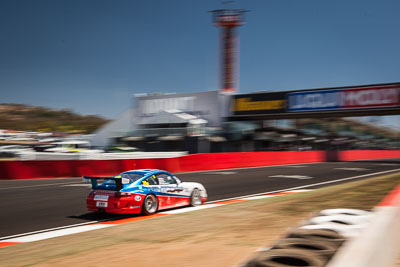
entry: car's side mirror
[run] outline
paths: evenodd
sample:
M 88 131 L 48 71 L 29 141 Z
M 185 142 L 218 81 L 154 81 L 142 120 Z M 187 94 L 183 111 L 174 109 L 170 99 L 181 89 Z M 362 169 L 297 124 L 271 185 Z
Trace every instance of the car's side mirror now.
M 130 183 L 130 179 L 126 178 L 122 178 L 122 182 L 121 180 L 122 184 L 129 184 Z

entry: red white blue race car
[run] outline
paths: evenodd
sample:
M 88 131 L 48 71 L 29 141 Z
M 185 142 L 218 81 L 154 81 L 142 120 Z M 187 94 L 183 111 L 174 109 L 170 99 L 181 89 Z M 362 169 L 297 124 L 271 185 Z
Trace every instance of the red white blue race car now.
M 127 171 L 112 177 L 95 177 L 83 176 L 84 181 L 90 181 L 93 189 L 86 198 L 87 207 L 89 211 L 112 213 L 130 213 L 135 214 L 142 213 L 146 215 L 150 215 L 160 210 L 173 208 L 183 206 L 198 206 L 205 202 L 207 198 L 207 192 L 203 185 L 193 182 L 181 182 L 177 177 L 166 171 L 151 169 L 139 169 Z

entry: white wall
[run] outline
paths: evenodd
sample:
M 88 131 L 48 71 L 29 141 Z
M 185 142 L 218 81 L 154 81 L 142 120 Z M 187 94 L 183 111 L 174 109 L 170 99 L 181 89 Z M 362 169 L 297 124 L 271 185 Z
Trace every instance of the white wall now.
M 134 122 L 135 114 L 135 110 L 132 108 L 128 108 L 130 109 L 125 110 L 121 116 L 117 119 L 106 124 L 98 130 L 94 132 L 94 136 L 90 140 L 91 146 L 97 148 L 107 148 L 111 143 L 113 137 L 117 137 L 124 136 L 124 134 L 134 130 L 136 128 Z

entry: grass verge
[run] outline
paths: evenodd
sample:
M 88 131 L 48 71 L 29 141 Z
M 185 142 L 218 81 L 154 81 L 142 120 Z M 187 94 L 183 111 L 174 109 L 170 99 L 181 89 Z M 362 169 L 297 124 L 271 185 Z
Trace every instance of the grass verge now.
M 392 189 L 400 182 L 400 173 L 328 187 L 308 192 L 271 198 L 235 203 L 215 208 L 140 221 L 106 229 L 88 232 L 30 243 L 21 244 L 0 249 L 0 266 L 145 266 L 230 266 L 240 263 L 246 258 L 252 255 L 257 248 L 267 246 L 280 237 L 289 228 L 294 226 L 314 212 L 329 208 L 348 208 L 371 209 Z

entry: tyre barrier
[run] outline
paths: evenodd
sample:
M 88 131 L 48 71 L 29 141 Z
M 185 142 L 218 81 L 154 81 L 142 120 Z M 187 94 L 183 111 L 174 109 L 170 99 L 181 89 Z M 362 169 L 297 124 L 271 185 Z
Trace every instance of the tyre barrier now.
M 336 208 L 338 209 L 329 209 L 323 210 L 318 213 L 319 216 L 336 215 L 340 214 L 344 215 L 359 216 L 372 216 L 371 211 L 355 209 L 350 209 L 340 208 L 342 209 Z
M 360 231 L 365 228 L 370 221 L 373 216 L 373 213 L 369 211 L 352 209 L 326 209 L 328 210 L 323 210 L 318 213 L 317 216 L 313 217 L 304 223 L 305 224 L 299 228 L 304 229 L 316 229 L 329 229 L 337 232 L 347 238 L 351 238 L 359 235 Z
M 334 224 L 326 223 L 326 224 L 306 225 L 300 227 L 299 229 L 312 230 L 331 230 L 336 232 L 344 237 L 345 239 L 352 238 L 359 235 L 359 234 L 364 227 L 362 227 L 358 225 L 346 225 Z
M 400 246 L 400 185 L 397 185 L 394 189 L 389 192 L 373 210 L 374 216 L 368 225 L 368 229 L 364 230 L 360 235 L 344 243 L 343 246 L 328 263 L 327 267 L 363 267 L 367 266 L 380 267 L 390 267 L 397 266 Z
M 318 241 L 307 238 L 286 238 L 277 242 L 273 247 L 273 249 L 301 249 L 308 250 L 314 254 L 316 254 L 325 259 L 329 260 L 333 255 L 338 247 L 330 243 L 325 241 L 319 240 Z
M 249 267 L 286 267 L 295 266 L 316 267 L 320 267 L 324 266 L 326 261 L 324 259 L 317 255 L 304 249 L 278 249 L 274 250 L 271 250 L 266 253 L 260 254 L 250 261 L 244 266 Z
M 362 226 L 364 224 L 368 223 L 368 222 L 371 217 L 372 216 L 358 216 L 348 215 L 338 214 L 336 215 L 318 216 L 311 218 L 308 224 L 316 225 L 323 224 L 334 224 L 347 225 L 351 226 L 354 225 L 358 225 Z
M 359 235 L 362 229 L 366 227 L 373 216 L 371 212 L 363 210 L 349 209 L 327 209 L 319 212 L 314 216 L 302 222 L 296 227 L 288 232 L 279 240 L 275 242 L 271 248 L 260 252 L 254 257 L 240 266 L 245 267 L 286 267 L 303 266 L 308 267 L 321 266 L 325 266 L 346 241 Z
M 336 231 L 329 229 L 300 229 L 298 228 L 288 234 L 287 238 L 297 238 L 310 239 L 316 241 L 327 242 L 336 247 L 339 247 L 346 239 Z

